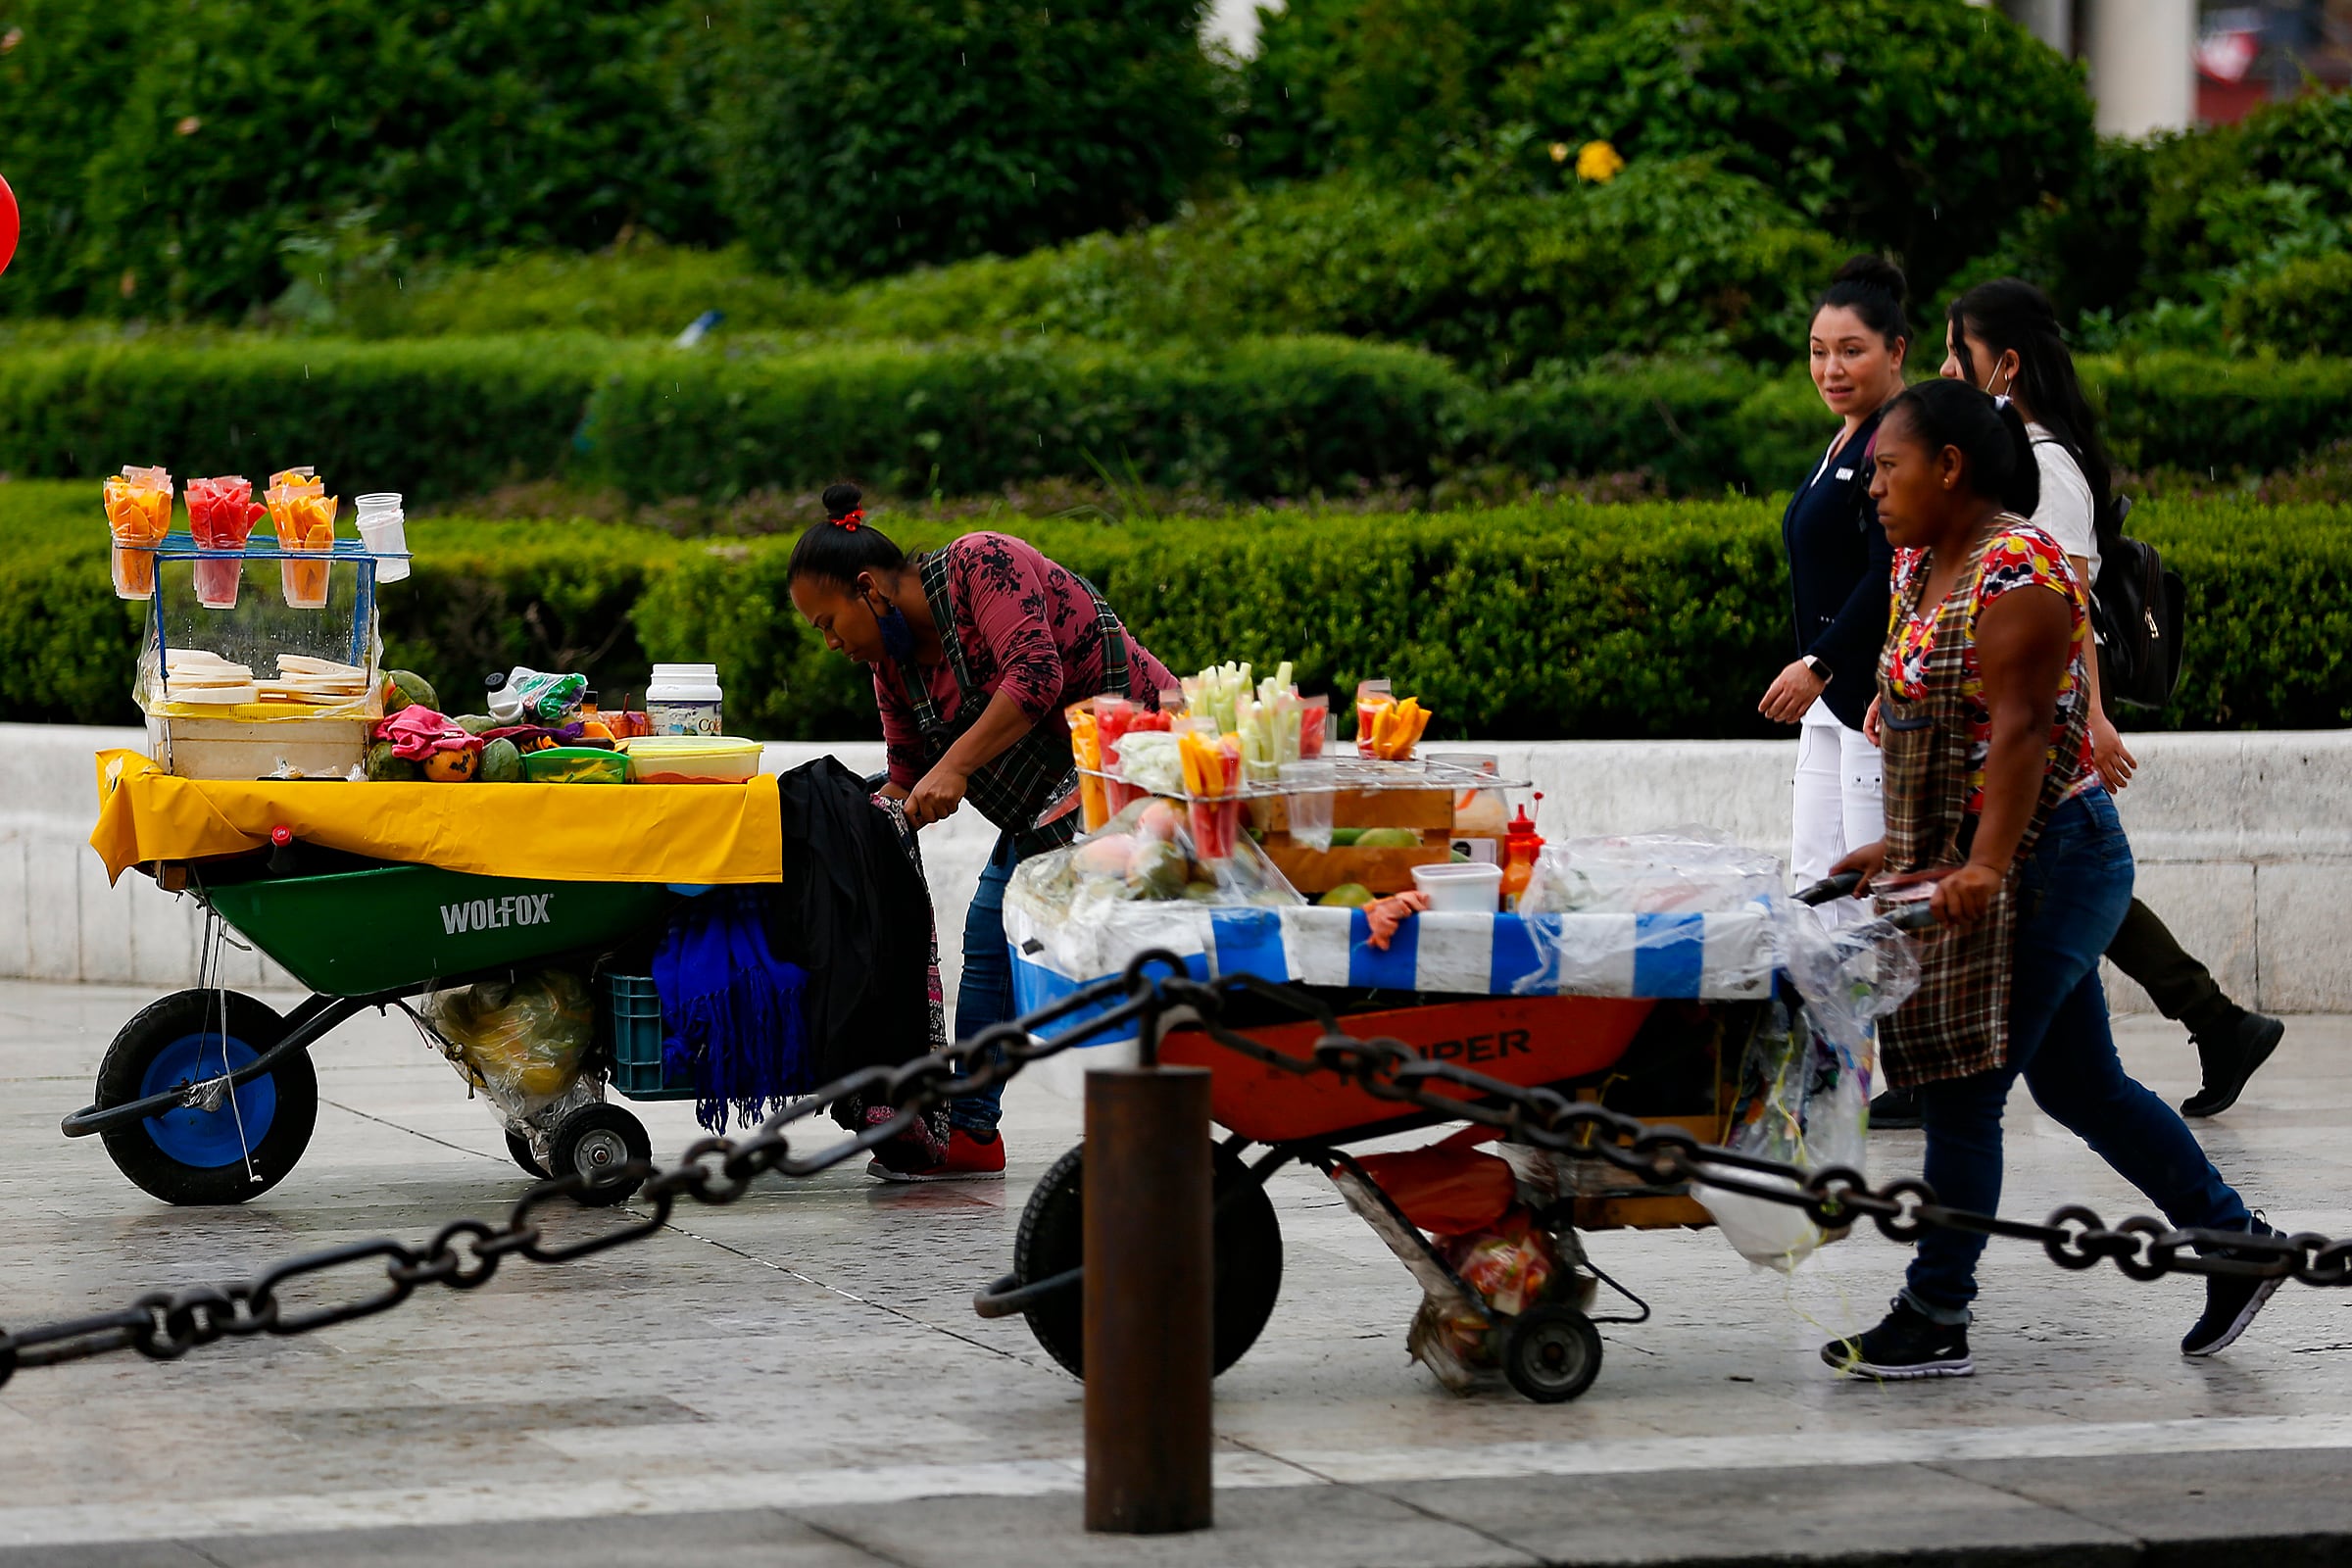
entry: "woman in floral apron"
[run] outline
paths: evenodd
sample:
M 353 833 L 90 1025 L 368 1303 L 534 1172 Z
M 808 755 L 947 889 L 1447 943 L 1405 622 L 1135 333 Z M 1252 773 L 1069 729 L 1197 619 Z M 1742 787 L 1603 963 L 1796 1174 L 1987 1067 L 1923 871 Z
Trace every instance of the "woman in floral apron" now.
M 1087 581 L 1013 537 L 988 532 L 967 533 L 939 550 L 909 557 L 864 520 L 858 487 L 844 484 L 824 492 L 828 517 L 798 540 L 787 570 L 793 605 L 833 650 L 871 667 L 890 769 L 884 793 L 905 802 L 907 818 L 920 829 L 969 804 L 1001 831 L 967 914 L 956 1021 L 958 1040 L 1012 1017 L 1010 965 L 1003 925 L 1003 891 L 1020 858 L 1071 842 L 1079 829 L 1077 777 L 1063 707 L 1103 692 L 1124 694 L 1151 710 L 1178 682 L 1130 633 Z M 947 1145 L 906 1139 L 879 1152 L 868 1171 L 891 1181 L 1002 1179 L 1005 1153 L 997 1134 L 1001 1090 L 954 1101 Z
M 1878 434 L 1871 493 L 1895 553 L 1890 634 L 1878 664 L 1887 837 L 1840 861 L 1883 896 L 1927 885 L 1941 929 L 1925 946 L 1921 988 L 1881 1031 L 1886 1076 L 1896 1089 L 1918 1085 L 1927 1137 L 1925 1176 L 1943 1204 L 1993 1213 L 2002 1182 L 2001 1121 L 2010 1087 L 2022 1074 L 2037 1103 L 2153 1200 L 2176 1226 L 2273 1233 L 2223 1180 L 2174 1108 L 2124 1073 L 2111 1034 L 2097 964 L 2132 900 L 2132 853 L 2086 745 L 2086 602 L 2059 543 L 2026 520 L 2036 505 L 2039 470 L 2021 417 L 2006 402 L 1955 381 L 1912 387 L 1889 405 Z M 1933 1229 L 1922 1236 L 1903 1290 L 1880 1326 L 1822 1348 L 1830 1365 L 1890 1380 L 1970 1375 L 1967 1332 L 1984 1237 Z M 2213 1276 L 2204 1314 L 2181 1343 L 2184 1354 L 2213 1354 L 2238 1338 L 2278 1282 Z

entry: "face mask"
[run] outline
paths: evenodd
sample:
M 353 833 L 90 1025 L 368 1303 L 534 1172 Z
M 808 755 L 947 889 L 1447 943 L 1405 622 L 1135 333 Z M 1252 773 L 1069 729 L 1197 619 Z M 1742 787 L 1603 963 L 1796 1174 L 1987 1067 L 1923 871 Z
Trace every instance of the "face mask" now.
M 1997 388 L 1992 382 L 2001 375 L 1997 368 L 1988 378 L 1984 390 L 1989 394 L 1997 397 L 2006 395 L 2010 387 L 2014 382 L 2014 375 Z
M 876 611 L 869 599 L 866 606 L 874 616 L 887 655 L 896 662 L 910 662 L 915 657 L 915 642 L 910 624 L 897 605 L 886 601 L 887 610 Z

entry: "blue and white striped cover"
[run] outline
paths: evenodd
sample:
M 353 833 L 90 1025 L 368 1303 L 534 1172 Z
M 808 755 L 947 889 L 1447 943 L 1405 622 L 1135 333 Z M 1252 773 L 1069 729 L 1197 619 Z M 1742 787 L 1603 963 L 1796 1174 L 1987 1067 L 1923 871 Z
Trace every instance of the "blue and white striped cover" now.
M 1472 994 L 1553 994 L 1695 1000 L 1751 1000 L 1769 995 L 1776 956 L 1771 914 L 1762 906 L 1733 912 L 1543 915 L 1426 913 L 1404 921 L 1386 952 L 1374 948 L 1361 910 L 1318 907 L 1229 908 L 1166 905 L 1117 906 L 1119 912 L 1136 911 L 1137 930 L 1092 930 L 1083 964 L 1070 963 L 1067 944 L 1031 929 L 1017 909 L 1006 908 L 1017 1006 L 1023 1012 L 1067 996 L 1085 980 L 1115 972 L 1132 954 L 1157 946 L 1179 954 L 1196 975 L 1206 978 L 1242 973 L 1307 984 Z M 1091 975 L 1064 973 L 1072 967 L 1089 967 Z

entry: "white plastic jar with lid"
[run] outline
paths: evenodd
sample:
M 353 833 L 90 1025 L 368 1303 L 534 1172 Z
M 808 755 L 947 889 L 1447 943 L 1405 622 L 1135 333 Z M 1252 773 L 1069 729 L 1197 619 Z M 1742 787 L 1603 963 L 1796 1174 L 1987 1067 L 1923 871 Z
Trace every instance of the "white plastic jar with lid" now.
M 645 696 L 645 711 L 653 735 L 719 736 L 723 733 L 722 710 L 723 700 L 715 663 L 659 663 L 654 666 Z

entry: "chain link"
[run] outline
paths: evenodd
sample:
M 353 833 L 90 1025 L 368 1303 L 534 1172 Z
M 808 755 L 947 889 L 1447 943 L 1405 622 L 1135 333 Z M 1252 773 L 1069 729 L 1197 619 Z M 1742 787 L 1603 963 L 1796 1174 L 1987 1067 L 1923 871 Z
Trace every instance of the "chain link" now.
M 680 1199 L 712 1207 L 735 1203 L 764 1175 L 809 1178 L 870 1153 L 948 1102 L 1004 1085 L 1029 1065 L 1101 1037 L 1197 1027 L 1222 1048 L 1284 1073 L 1333 1076 L 1380 1101 L 1480 1125 L 1571 1159 L 1607 1164 L 1657 1187 L 1694 1183 L 1796 1208 L 1827 1230 L 1869 1219 L 1887 1239 L 1907 1245 L 1934 1228 L 2037 1243 L 2058 1267 L 2082 1271 L 2109 1260 L 2135 1281 L 2180 1274 L 2297 1279 L 2314 1286 L 2352 1286 L 2352 1240 L 2176 1228 L 2142 1215 L 2110 1227 L 2093 1209 L 2070 1203 L 2038 1225 L 1945 1207 L 1916 1176 L 1873 1187 L 1851 1167 L 1806 1168 L 1705 1144 L 1680 1127 L 1658 1126 L 1550 1089 L 1515 1086 L 1447 1062 L 1426 1060 L 1396 1039 L 1356 1039 L 1309 993 L 1250 976 L 1196 981 L 1170 954 L 1150 953 L 1060 1002 L 920 1059 L 853 1073 L 777 1112 L 745 1137 L 701 1137 L 667 1169 L 632 1159 L 605 1178 L 641 1182 L 631 1223 L 575 1242 L 550 1243 L 534 1215 L 586 1191 L 591 1180 L 578 1172 L 537 1184 L 514 1204 L 502 1225 L 467 1217 L 448 1222 L 420 1249 L 390 1239 L 365 1241 L 281 1260 L 247 1282 L 143 1294 L 122 1310 L 0 1334 L 0 1386 L 17 1372 L 127 1350 L 165 1361 L 224 1338 L 300 1335 L 396 1308 L 426 1284 L 466 1293 L 488 1283 L 510 1253 L 543 1265 L 568 1262 L 646 1238 L 666 1226 Z M 1277 1050 L 1223 1022 L 1229 1004 L 1242 997 L 1277 1004 L 1318 1023 L 1319 1037 L 1304 1056 Z M 802 1123 L 850 1098 L 899 1114 L 796 1153 Z M 288 1309 L 278 1292 L 299 1280 L 358 1274 L 366 1287 L 333 1304 Z

